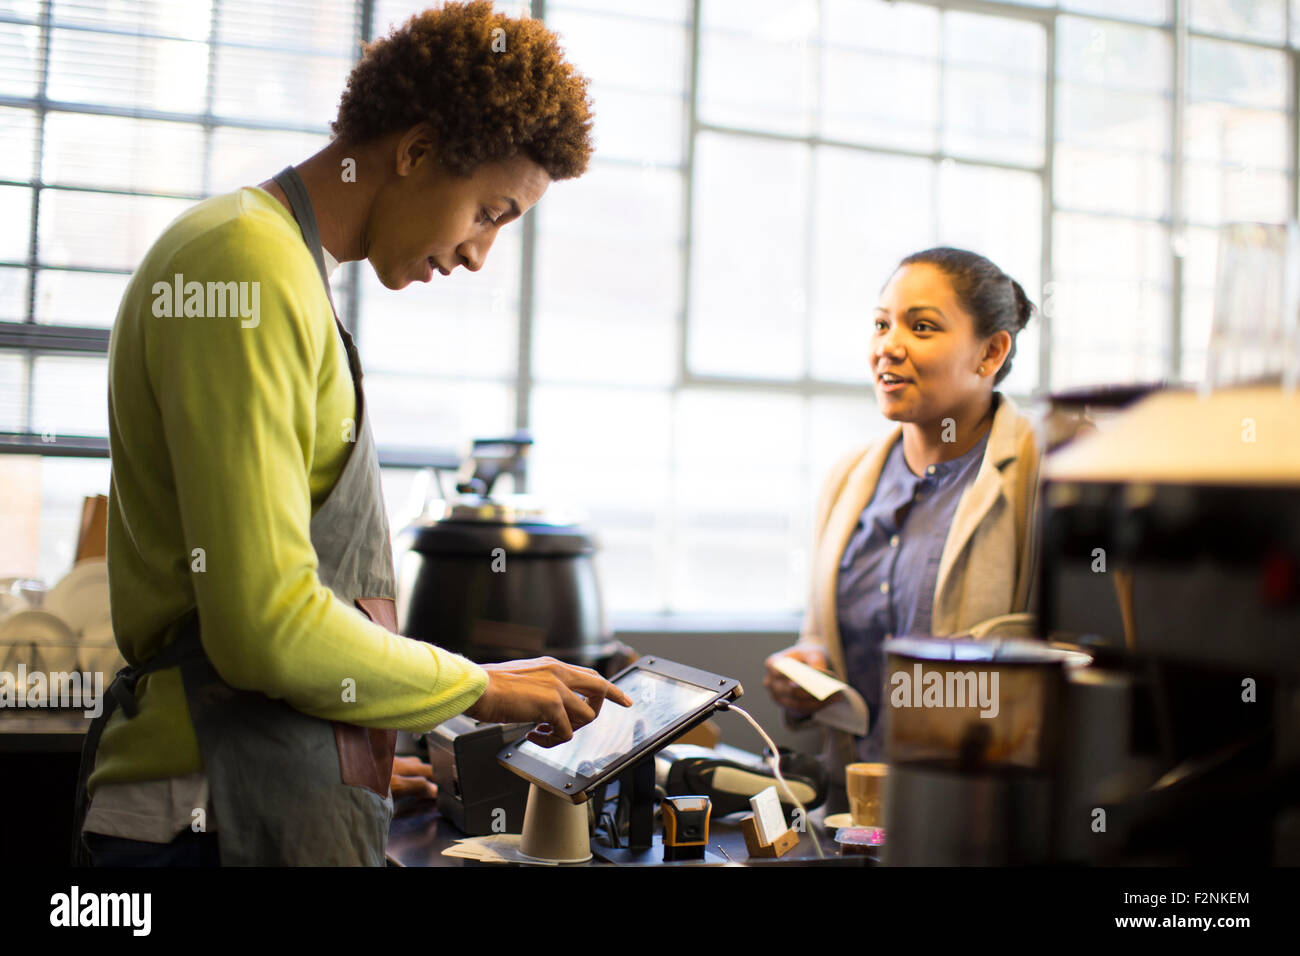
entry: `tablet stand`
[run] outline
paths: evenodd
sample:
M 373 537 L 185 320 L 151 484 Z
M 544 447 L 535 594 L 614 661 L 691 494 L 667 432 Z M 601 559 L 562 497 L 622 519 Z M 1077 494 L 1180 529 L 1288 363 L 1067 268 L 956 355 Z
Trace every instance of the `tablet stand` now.
M 588 825 L 588 807 L 586 803 L 575 804 L 567 798 L 554 795 L 531 783 L 526 805 L 520 851 L 523 855 L 542 862 L 555 863 L 583 863 L 592 858 Z
M 632 849 L 645 849 L 653 846 L 655 782 L 655 770 L 654 755 L 650 754 L 623 774 L 620 787 L 627 786 L 630 798 L 628 847 Z

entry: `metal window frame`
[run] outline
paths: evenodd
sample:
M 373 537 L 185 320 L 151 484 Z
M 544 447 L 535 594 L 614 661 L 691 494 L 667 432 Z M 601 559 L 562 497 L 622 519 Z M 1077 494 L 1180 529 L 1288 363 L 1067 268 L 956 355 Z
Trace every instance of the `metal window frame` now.
M 1057 214 L 1071 212 L 1052 195 L 1056 133 L 1056 24 L 1062 15 L 1097 23 L 1163 31 L 1175 44 L 1171 79 L 1173 119 L 1169 145 L 1170 166 L 1169 227 L 1172 283 L 1167 371 L 1173 379 L 1182 373 L 1184 178 L 1187 46 L 1191 39 L 1209 39 L 1283 52 L 1287 65 L 1288 178 L 1290 210 L 1300 214 L 1300 127 L 1297 80 L 1300 70 L 1300 51 L 1292 42 L 1292 10 L 1285 4 L 1285 35 L 1280 44 L 1191 29 L 1189 0 L 1170 0 L 1168 21 L 1157 23 L 1051 7 L 1028 6 L 996 0 L 907 0 L 916 5 L 1034 23 L 1044 27 L 1046 45 L 1043 161 L 1039 166 L 971 159 L 939 151 L 921 152 L 842 142 L 816 135 L 794 136 L 711 124 L 699 120 L 699 74 L 703 0 L 693 0 L 688 27 L 687 87 L 683 99 L 684 138 L 680 305 L 677 321 L 677 375 L 667 390 L 673 394 L 691 388 L 776 391 L 811 396 L 862 396 L 864 384 L 803 377 L 795 380 L 692 374 L 688 357 L 690 321 L 696 141 L 705 132 L 859 150 L 865 152 L 1033 172 L 1042 182 L 1040 279 L 1045 290 L 1054 277 L 1053 223 Z M 23 323 L 0 322 L 0 351 L 22 353 L 25 359 L 25 423 L 30 430 L 33 414 L 33 367 L 36 356 L 52 352 L 98 354 L 107 352 L 108 329 L 35 323 L 37 272 L 65 270 L 129 275 L 129 270 L 41 265 L 38 258 L 40 203 L 45 190 L 75 189 L 83 192 L 199 199 L 204 197 L 97 187 L 70 187 L 42 182 L 46 116 L 53 111 L 199 124 L 204 132 L 202 185 L 206 196 L 211 187 L 212 137 L 217 127 L 313 134 L 328 132 L 323 127 L 214 116 L 215 56 L 210 58 L 204 113 L 194 114 L 49 100 L 47 96 L 53 17 L 51 0 L 44 0 L 34 22 L 6 15 L 0 21 L 39 27 L 39 78 L 35 97 L 0 96 L 0 106 L 33 110 L 36 142 L 31 182 L 0 182 L 32 189 L 27 261 L 0 263 L 27 271 L 26 312 Z M 537 230 L 535 216 L 522 222 L 517 357 L 514 382 L 516 427 L 528 428 L 534 380 L 532 369 L 535 304 Z M 359 264 L 347 263 L 343 277 L 349 295 L 343 319 L 360 341 L 363 334 Z M 1032 400 L 1050 389 L 1053 332 L 1048 310 L 1044 310 L 1039 346 L 1038 384 L 1032 395 L 1015 397 Z M 374 37 L 375 0 L 355 0 L 357 46 Z M 213 50 L 219 45 L 216 34 L 222 0 L 214 0 L 206 44 Z M 531 16 L 545 20 L 547 0 L 530 0 Z M 1125 221 L 1150 222 L 1144 217 L 1116 215 Z M 415 458 L 404 452 L 392 457 L 407 463 Z M 813 227 L 810 217 L 805 244 L 810 243 Z

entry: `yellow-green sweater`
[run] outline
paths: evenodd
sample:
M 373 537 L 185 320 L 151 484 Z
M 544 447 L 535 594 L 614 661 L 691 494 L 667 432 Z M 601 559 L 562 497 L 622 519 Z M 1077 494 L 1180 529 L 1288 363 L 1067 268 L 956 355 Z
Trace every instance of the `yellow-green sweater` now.
M 289 211 L 262 189 L 248 188 L 199 203 L 173 222 L 148 252 L 127 286 L 110 339 L 109 404 L 112 466 L 107 545 L 112 622 L 117 643 L 128 663 L 140 663 L 171 641 L 178 621 L 197 605 L 204 647 L 220 677 L 235 688 L 260 691 L 310 715 L 371 727 L 425 731 L 472 705 L 487 687 L 487 673 L 472 662 L 429 644 L 393 635 L 341 601 L 320 582 L 308 523 L 337 480 L 352 444 L 355 397 L 344 350 L 318 271 Z M 104 732 L 91 785 L 168 778 L 203 768 L 178 669 L 147 675 L 138 686 L 139 715 L 129 720 L 117 710 Z M 203 312 L 221 312 L 221 294 L 209 302 L 206 283 L 243 282 L 247 310 L 226 317 L 185 315 L 185 302 L 169 303 L 160 283 L 175 289 L 178 276 L 204 285 Z M 355 685 L 355 703 L 343 693 L 348 679 Z

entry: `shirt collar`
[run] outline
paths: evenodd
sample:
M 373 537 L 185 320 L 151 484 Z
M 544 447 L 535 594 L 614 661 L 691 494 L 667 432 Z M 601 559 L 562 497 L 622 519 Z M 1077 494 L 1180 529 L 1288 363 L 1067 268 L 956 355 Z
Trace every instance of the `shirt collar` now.
M 983 457 L 991 430 L 990 427 L 971 448 L 961 455 L 953 459 L 934 463 L 926 467 L 920 477 L 933 477 L 937 479 L 943 479 L 966 468 L 974 459 Z
M 340 265 L 339 261 L 334 258 L 326 248 L 322 244 L 321 248 L 327 275 L 331 277 Z

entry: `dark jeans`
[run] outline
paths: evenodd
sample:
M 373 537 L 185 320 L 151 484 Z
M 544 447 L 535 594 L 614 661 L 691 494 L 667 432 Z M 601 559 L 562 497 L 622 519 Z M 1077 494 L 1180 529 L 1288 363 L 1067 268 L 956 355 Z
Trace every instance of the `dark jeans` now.
M 216 834 L 194 832 L 186 828 L 169 843 L 156 843 L 123 838 L 86 831 L 85 837 L 95 867 L 213 867 L 220 865 Z

